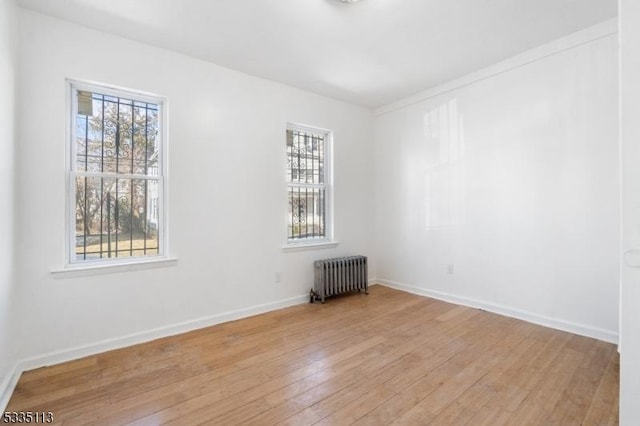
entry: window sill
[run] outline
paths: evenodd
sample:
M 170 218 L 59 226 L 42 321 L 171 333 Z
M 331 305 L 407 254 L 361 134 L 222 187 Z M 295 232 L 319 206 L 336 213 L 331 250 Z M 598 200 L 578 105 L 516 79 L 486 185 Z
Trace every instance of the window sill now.
M 50 271 L 54 278 L 67 278 L 94 275 L 120 272 L 141 270 L 172 266 L 176 264 L 179 259 L 170 257 L 161 257 L 156 258 L 132 261 L 126 261 L 115 263 L 102 264 L 98 263 L 86 264 L 76 264 L 60 269 L 54 269 Z
M 337 241 L 325 241 L 321 242 L 306 242 L 294 243 L 283 246 L 282 249 L 285 252 L 292 252 L 309 250 L 322 249 L 334 248 L 341 244 Z

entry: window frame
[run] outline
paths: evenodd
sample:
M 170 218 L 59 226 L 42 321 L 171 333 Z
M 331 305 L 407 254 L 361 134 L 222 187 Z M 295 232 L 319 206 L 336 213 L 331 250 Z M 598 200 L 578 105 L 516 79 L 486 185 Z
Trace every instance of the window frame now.
M 285 132 L 285 165 L 284 169 L 286 185 L 285 186 L 286 201 L 285 205 L 287 212 L 285 215 L 285 230 L 284 228 L 285 242 L 283 248 L 292 250 L 299 249 L 306 249 L 330 247 L 335 247 L 338 243 L 334 238 L 334 191 L 333 168 L 333 142 L 334 138 L 333 131 L 323 128 L 308 125 L 293 123 L 287 123 Z M 288 192 L 290 187 L 295 185 L 287 177 L 288 168 L 287 163 L 287 152 L 286 137 L 287 131 L 296 131 L 320 135 L 324 136 L 324 160 L 323 164 L 325 192 L 324 220 L 325 224 L 325 237 L 310 237 L 294 239 L 289 238 L 288 206 L 289 200 Z
M 65 242 L 64 270 L 99 269 L 140 264 L 151 264 L 175 259 L 169 257 L 168 210 L 168 200 L 167 135 L 167 99 L 161 96 L 121 87 L 101 83 L 69 79 L 66 79 L 66 104 L 65 177 L 66 181 Z M 149 254 L 141 256 L 84 260 L 76 260 L 76 236 L 75 232 L 76 196 L 75 179 L 78 174 L 76 159 L 77 150 L 76 135 L 76 119 L 78 111 L 77 91 L 85 91 L 98 93 L 104 95 L 130 99 L 134 101 L 152 103 L 158 105 L 158 141 L 159 147 L 158 164 L 158 186 L 158 229 L 160 234 L 158 240 L 159 248 L 157 254 Z M 103 174 L 99 173 L 93 173 L 96 177 Z

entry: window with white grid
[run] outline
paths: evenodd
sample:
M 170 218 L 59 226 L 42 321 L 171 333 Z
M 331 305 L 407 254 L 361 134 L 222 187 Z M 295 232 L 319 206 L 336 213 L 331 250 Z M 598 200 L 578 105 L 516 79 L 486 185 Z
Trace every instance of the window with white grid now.
M 166 251 L 163 200 L 164 177 L 163 158 L 162 116 L 163 103 L 161 99 L 84 83 L 71 83 L 71 110 L 69 188 L 70 215 L 69 220 L 69 263 L 85 263 L 89 262 L 112 263 L 125 259 L 132 261 L 145 258 L 162 256 Z
M 287 169 L 288 191 L 288 215 L 287 240 L 289 244 L 321 242 L 331 240 L 331 203 L 330 152 L 331 133 L 325 130 L 293 125 L 289 125 L 286 134 Z

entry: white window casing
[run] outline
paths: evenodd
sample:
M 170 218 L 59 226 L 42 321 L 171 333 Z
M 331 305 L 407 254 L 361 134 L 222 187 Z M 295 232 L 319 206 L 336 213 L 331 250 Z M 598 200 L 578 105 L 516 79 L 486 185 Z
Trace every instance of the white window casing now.
M 335 247 L 338 243 L 334 241 L 333 226 L 333 184 L 332 163 L 333 133 L 329 130 L 298 124 L 288 124 L 286 131 L 286 145 L 287 163 L 286 167 L 287 187 L 287 221 L 285 249 L 290 250 L 313 248 Z
M 160 263 L 168 258 L 166 143 L 166 99 L 154 95 L 92 83 L 68 80 L 67 85 L 67 152 L 66 159 L 67 181 L 67 211 L 65 259 L 65 269 L 102 269 L 111 265 L 119 266 L 142 263 Z

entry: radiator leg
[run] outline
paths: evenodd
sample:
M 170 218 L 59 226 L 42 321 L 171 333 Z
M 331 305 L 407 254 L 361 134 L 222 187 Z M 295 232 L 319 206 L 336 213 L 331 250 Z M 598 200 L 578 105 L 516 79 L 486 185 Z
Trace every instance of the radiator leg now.
M 320 298 L 319 297 L 319 296 L 313 288 L 310 291 L 309 297 L 310 297 L 309 303 L 313 303 Z

